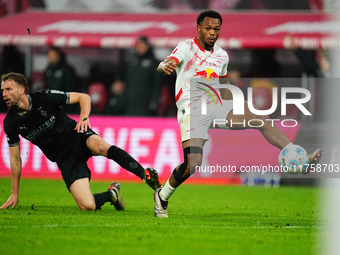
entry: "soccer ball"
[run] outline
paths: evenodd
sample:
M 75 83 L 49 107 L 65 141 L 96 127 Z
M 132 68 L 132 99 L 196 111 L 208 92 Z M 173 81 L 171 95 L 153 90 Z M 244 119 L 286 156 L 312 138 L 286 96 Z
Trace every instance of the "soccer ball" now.
M 282 172 L 290 173 L 293 174 L 297 174 L 305 171 L 308 166 L 308 155 L 304 148 L 298 145 L 293 144 L 289 144 L 280 152 L 279 157 L 279 164 L 281 168 Z

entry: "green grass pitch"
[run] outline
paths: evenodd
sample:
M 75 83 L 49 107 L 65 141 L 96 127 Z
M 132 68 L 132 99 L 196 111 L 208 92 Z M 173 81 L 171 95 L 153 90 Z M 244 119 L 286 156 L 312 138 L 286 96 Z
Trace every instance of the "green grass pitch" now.
M 121 183 L 121 193 L 126 203 L 126 211 L 115 211 L 113 206 L 105 204 L 100 211 L 86 212 L 79 210 L 72 197 L 61 180 L 40 180 L 22 179 L 18 206 L 14 209 L 0 209 L 0 254 L 130 254 L 243 254 L 256 255 L 277 254 L 292 255 L 317 254 L 319 247 L 318 241 L 320 232 L 319 219 L 320 212 L 319 205 L 320 189 L 313 187 L 286 187 L 274 188 L 256 187 L 216 186 L 185 184 L 180 187 L 173 196 L 169 204 L 169 219 L 156 219 L 153 214 L 153 191 L 143 183 Z M 10 179 L 0 179 L 0 203 L 5 202 L 10 193 Z M 94 193 L 105 191 L 110 182 L 92 181 L 91 188 Z

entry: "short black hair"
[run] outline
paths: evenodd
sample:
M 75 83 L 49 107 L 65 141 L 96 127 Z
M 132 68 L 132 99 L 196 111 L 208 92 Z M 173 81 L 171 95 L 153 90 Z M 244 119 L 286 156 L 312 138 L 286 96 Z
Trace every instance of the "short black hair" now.
M 29 90 L 29 87 L 27 79 L 21 74 L 13 72 L 10 72 L 10 73 L 2 75 L 1 77 L 1 81 L 3 82 L 8 80 L 12 80 L 21 86 L 23 86 L 25 89 L 25 93 L 27 94 Z
M 200 25 L 202 21 L 203 21 L 205 17 L 209 17 L 219 19 L 222 25 L 222 19 L 221 15 L 217 12 L 212 10 L 207 10 L 202 12 L 201 12 L 198 17 L 197 20 L 197 25 Z

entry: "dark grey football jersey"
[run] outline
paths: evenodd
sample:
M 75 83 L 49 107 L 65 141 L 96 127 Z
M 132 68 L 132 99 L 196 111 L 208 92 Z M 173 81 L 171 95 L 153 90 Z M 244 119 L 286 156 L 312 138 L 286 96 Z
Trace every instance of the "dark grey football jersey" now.
M 63 108 L 64 105 L 68 104 L 69 100 L 69 93 L 55 90 L 40 90 L 32 93 L 28 95 L 30 103 L 30 107 L 27 113 L 23 114 L 17 112 L 15 108 L 10 109 L 4 120 L 4 128 L 9 146 L 15 146 L 19 144 L 19 135 L 37 145 L 47 157 L 51 156 L 52 147 L 61 139 L 63 139 L 63 134 L 66 132 L 72 132 L 76 125 L 75 121 L 66 115 Z

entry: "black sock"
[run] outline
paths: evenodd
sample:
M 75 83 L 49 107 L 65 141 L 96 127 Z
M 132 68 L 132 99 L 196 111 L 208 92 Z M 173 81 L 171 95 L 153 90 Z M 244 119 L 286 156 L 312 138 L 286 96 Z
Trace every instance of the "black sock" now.
M 102 207 L 106 202 L 110 202 L 112 196 L 110 191 L 108 191 L 101 193 L 93 194 L 96 206 L 96 210 L 100 210 L 101 209 L 101 205 Z
M 111 146 L 108 151 L 106 156 L 110 159 L 114 160 L 116 162 L 122 167 L 127 170 L 141 178 L 143 180 L 145 175 L 145 171 L 143 167 L 133 158 L 128 153 L 121 149 L 115 146 Z

